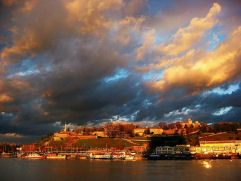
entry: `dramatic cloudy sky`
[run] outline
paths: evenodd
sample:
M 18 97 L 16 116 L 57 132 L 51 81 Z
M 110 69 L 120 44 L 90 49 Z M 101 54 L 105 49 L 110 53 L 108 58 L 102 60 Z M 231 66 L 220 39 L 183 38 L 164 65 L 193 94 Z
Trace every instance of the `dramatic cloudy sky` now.
M 75 125 L 96 124 L 107 121 L 123 120 L 128 121 L 150 121 L 155 122 L 162 121 L 171 122 L 185 120 L 189 117 L 203 122 L 240 121 L 241 113 L 241 0 L 204 0 L 200 1 L 182 0 L 17 0 L 0 0 L 0 141 L 11 141 L 26 142 L 38 139 L 41 135 L 61 129 L 65 121 Z

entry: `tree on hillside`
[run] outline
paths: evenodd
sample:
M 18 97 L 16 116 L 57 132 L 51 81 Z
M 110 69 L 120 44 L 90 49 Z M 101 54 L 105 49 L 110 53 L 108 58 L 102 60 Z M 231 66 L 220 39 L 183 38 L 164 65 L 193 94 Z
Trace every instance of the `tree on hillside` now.
M 129 135 L 130 136 L 134 136 L 133 133 L 133 131 L 136 126 L 133 124 L 123 124 L 124 132 L 124 133 Z
M 164 122 L 159 122 L 159 127 L 163 129 L 166 129 L 167 128 L 167 124 Z
M 106 123 L 104 127 L 105 127 L 105 131 L 106 131 L 108 137 L 112 138 L 117 137 L 120 135 L 120 126 L 119 124 L 111 123 Z
M 144 132 L 145 135 L 149 135 L 150 133 L 150 129 L 148 127 Z

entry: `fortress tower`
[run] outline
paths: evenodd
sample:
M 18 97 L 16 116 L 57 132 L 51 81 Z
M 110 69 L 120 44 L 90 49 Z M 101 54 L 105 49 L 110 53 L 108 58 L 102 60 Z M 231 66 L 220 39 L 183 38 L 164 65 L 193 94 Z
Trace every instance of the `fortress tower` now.
M 67 132 L 67 125 L 65 121 L 64 132 Z

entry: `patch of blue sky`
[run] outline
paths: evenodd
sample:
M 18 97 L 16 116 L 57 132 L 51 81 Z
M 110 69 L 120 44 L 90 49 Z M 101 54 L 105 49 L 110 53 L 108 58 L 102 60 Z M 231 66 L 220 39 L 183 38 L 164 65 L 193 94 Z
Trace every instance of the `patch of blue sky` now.
M 167 43 L 171 40 L 173 39 L 173 35 L 175 34 L 176 30 L 174 30 L 164 34 L 159 32 L 158 31 L 157 29 L 156 31 L 153 35 L 155 39 L 155 40 L 152 45 L 158 45 L 162 43 L 162 44 L 166 44 Z
M 148 3 L 148 4 L 150 8 L 150 9 L 149 13 L 152 14 L 156 14 L 162 12 L 164 10 L 169 8 L 175 4 L 175 1 L 173 0 L 149 0 Z
M 11 73 L 6 77 L 11 78 L 17 76 L 22 76 L 35 75 L 40 73 L 41 72 L 48 72 L 52 70 L 52 67 L 50 66 L 46 66 L 41 68 L 41 71 L 39 68 L 35 68 L 38 67 L 38 62 L 36 65 L 36 62 L 40 61 L 42 62 L 46 60 L 42 58 L 44 57 L 39 57 L 39 59 L 32 60 L 34 59 L 31 58 L 27 59 L 19 63 L 17 63 L 9 67 L 8 70 Z
M 195 108 L 196 109 L 187 108 L 189 107 L 184 107 L 180 110 L 175 110 L 165 114 L 164 115 L 165 118 L 172 118 L 176 121 L 173 122 L 179 121 L 186 117 L 187 118 L 191 113 L 199 111 Z
M 127 78 L 128 77 L 130 73 L 125 69 L 121 68 L 118 68 L 113 75 L 105 77 L 104 80 L 104 82 L 108 83 L 120 80 L 121 79 Z
M 111 122 L 124 122 L 122 121 L 127 122 L 131 122 L 135 121 L 137 116 L 139 112 L 139 110 L 136 111 L 130 114 L 122 116 L 123 115 L 114 115 L 108 120 Z
M 0 52 L 6 45 L 2 43 L 1 43 L 0 44 Z
M 209 93 L 215 93 L 220 95 L 231 94 L 239 89 L 239 84 L 237 83 L 235 84 L 231 84 L 227 89 L 221 88 L 223 87 L 218 87 L 213 89 L 209 91 L 206 92 Z
M 27 70 L 14 73 L 8 75 L 7 78 L 17 77 L 21 77 L 31 75 L 35 75 L 40 73 L 40 71 L 36 69 L 31 69 L 33 68 Z
M 192 110 L 186 107 L 185 107 L 181 109 L 181 113 L 184 115 L 188 115 Z
M 207 37 L 208 44 L 207 49 L 208 51 L 212 51 L 222 42 L 227 38 L 226 34 L 219 32 L 219 27 L 215 26 L 215 27 L 211 29 L 209 35 Z
M 168 113 L 164 114 L 164 118 L 165 117 L 178 116 L 183 114 L 178 110 L 173 110 L 175 111 L 172 111 Z
M 130 119 L 126 116 L 125 116 L 116 115 L 112 116 L 111 120 L 110 118 L 111 122 L 120 122 L 118 121 L 124 122 L 122 121 L 128 122 L 129 120 Z
M 35 69 L 31 69 L 21 72 L 17 73 L 17 75 L 22 76 L 26 76 L 40 73 L 39 70 Z
M 154 41 L 153 45 L 157 45 L 161 43 L 165 40 L 165 37 L 158 35 L 158 33 L 155 33 L 154 35 L 155 39 L 155 43 Z
M 194 106 L 196 107 L 194 108 L 198 108 L 197 109 L 202 107 L 200 106 L 202 105 L 198 104 Z
M 24 75 L 23 76 L 29 73 L 31 72 L 29 71 L 33 71 L 32 59 L 26 59 L 21 62 L 16 63 L 11 65 L 12 66 L 7 67 L 8 72 L 10 72 L 8 76 L 6 77 L 10 78 L 16 76 L 20 76 Z
M 223 107 L 212 113 L 212 114 L 216 116 L 220 116 L 228 113 L 233 107 L 231 106 L 227 106 L 229 107 Z
M 147 108 L 152 105 L 152 103 L 149 99 L 145 99 L 143 102 L 143 106 L 146 108 Z
M 7 78 L 18 77 L 22 77 L 26 76 L 35 75 L 39 74 L 41 71 L 48 72 L 52 70 L 52 68 L 48 66 L 48 67 L 45 68 L 40 70 L 35 68 L 36 67 L 30 67 L 26 70 L 18 72 L 11 74 L 8 75 Z
M 161 79 L 162 79 L 162 78 L 164 74 L 164 70 L 151 70 L 150 72 L 143 74 L 143 79 L 146 80 L 152 80 L 157 81 Z
M 138 110 L 136 111 L 130 115 L 130 120 L 128 121 L 135 121 L 137 116 L 140 111 Z
M 183 113 L 178 110 L 175 110 L 168 113 L 165 113 L 164 116 L 165 121 L 166 119 L 170 119 L 171 121 L 169 122 L 177 122 L 182 120 L 182 116 L 184 116 Z
M 137 87 L 141 84 L 138 82 L 137 82 L 135 83 L 135 87 Z

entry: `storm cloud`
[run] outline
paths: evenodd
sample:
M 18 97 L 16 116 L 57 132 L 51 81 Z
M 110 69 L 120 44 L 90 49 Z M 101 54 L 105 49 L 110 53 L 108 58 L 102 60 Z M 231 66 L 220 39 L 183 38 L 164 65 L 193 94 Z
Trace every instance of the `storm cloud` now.
M 180 1 L 176 2 L 147 0 L 47 0 L 0 0 L 0 135 L 1 139 L 28 140 L 61 129 L 64 122 L 72 123 L 76 125 L 97 124 L 102 122 L 120 120 L 131 121 L 161 121 L 172 122 L 186 119 L 190 117 L 194 120 L 208 122 L 231 121 L 240 121 L 241 107 L 240 67 L 241 57 L 240 41 L 241 35 L 240 5 L 239 1 L 222 2 L 204 1 L 195 4 L 188 1 Z

